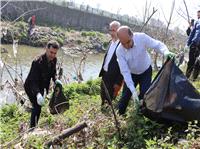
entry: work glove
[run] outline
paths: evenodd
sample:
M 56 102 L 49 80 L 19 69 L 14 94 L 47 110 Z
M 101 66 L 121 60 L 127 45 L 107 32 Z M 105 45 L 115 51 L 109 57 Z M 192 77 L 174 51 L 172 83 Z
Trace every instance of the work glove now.
M 62 84 L 61 80 L 57 79 L 55 82 L 55 84 L 59 84 L 62 85 Z
M 135 90 L 132 94 L 131 98 L 134 102 L 135 109 L 138 110 L 139 108 L 139 98 L 136 91 Z
M 135 90 L 132 94 L 131 99 L 133 99 L 134 102 L 139 102 L 139 98 L 136 91 Z
M 170 58 L 171 59 L 175 57 L 176 56 L 175 53 L 168 51 L 164 53 L 164 55 L 166 58 Z
M 43 106 L 45 103 L 45 101 L 42 95 L 40 94 L 42 93 L 38 93 L 36 97 L 37 97 L 37 101 L 38 105 Z

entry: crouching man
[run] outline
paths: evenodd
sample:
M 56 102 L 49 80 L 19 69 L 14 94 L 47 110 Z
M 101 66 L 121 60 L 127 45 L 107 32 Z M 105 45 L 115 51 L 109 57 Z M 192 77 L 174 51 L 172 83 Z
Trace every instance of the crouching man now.
M 41 107 L 44 105 L 45 101 L 43 96 L 45 89 L 47 94 L 49 89 L 51 78 L 55 83 L 56 77 L 56 66 L 57 60 L 56 55 L 59 48 L 59 46 L 58 42 L 54 41 L 49 41 L 46 46 L 45 50 L 46 50 L 44 54 L 41 55 L 34 60 L 33 61 L 31 66 L 30 71 L 24 85 L 25 91 L 29 98 L 32 104 L 32 109 L 30 121 L 30 128 L 34 128 L 38 123 L 41 111 Z

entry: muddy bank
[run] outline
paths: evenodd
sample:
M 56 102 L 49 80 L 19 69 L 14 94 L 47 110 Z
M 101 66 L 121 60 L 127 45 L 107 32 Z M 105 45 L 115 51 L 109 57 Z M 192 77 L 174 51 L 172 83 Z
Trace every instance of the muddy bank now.
M 109 38 L 110 37 L 106 34 L 100 33 L 101 32 L 89 31 L 78 31 L 72 30 L 68 28 L 53 27 L 37 26 L 37 25 L 32 29 L 30 33 L 28 33 L 29 27 L 27 23 L 22 21 L 20 21 L 13 24 L 10 22 L 1 22 L 1 43 L 4 44 L 12 44 L 14 40 L 18 40 L 18 44 L 22 44 L 31 46 L 36 47 L 44 47 L 49 40 L 57 40 L 63 48 L 61 48 L 66 50 L 64 51 L 69 51 L 69 53 L 80 53 L 85 50 L 89 51 L 90 53 L 103 52 L 104 52 L 108 44 Z

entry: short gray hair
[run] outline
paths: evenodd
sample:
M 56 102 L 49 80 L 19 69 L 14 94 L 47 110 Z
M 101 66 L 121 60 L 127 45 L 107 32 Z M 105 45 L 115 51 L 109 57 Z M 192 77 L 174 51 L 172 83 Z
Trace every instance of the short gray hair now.
M 121 25 L 120 22 L 116 21 L 113 21 L 108 25 L 113 26 L 113 25 L 116 26 L 118 29 Z

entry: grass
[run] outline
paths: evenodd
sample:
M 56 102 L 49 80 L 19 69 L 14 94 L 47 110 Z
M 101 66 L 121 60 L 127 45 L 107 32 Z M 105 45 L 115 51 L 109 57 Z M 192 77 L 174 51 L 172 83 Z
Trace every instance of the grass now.
M 200 139 L 200 128 L 198 127 L 196 122 L 192 122 L 185 126 L 179 125 L 167 125 L 159 124 L 143 116 L 136 113 L 132 102 L 129 104 L 126 116 L 117 116 L 120 124 L 122 139 L 119 139 L 111 110 L 108 108 L 106 111 L 102 112 L 100 106 L 101 102 L 99 94 L 100 90 L 100 80 L 91 80 L 85 83 L 80 84 L 74 83 L 64 86 L 64 92 L 70 101 L 70 109 L 64 113 L 59 115 L 51 115 L 48 110 L 48 105 L 46 104 L 42 109 L 41 117 L 38 126 L 44 130 L 48 130 L 52 133 L 50 135 L 40 136 L 30 135 L 25 139 L 20 138 L 15 140 L 9 147 L 13 147 L 14 144 L 21 143 L 20 145 L 24 148 L 44 148 L 43 143 L 48 140 L 49 140 L 54 136 L 60 134 L 62 130 L 69 128 L 80 122 L 84 121 L 88 124 L 88 128 L 81 131 L 64 140 L 62 143 L 62 148 L 122 148 L 126 149 L 149 148 L 185 148 L 200 147 L 199 141 Z M 6 143 L 11 141 L 28 129 L 30 114 L 24 110 L 21 106 L 15 104 L 13 105 L 7 105 L 0 109 L 0 119 L 1 121 L 0 126 L 1 132 L 0 136 L 1 144 L 5 145 Z M 193 83 L 196 88 L 200 88 L 200 81 L 198 81 Z M 117 101 L 113 101 L 114 107 L 117 105 Z M 181 144 L 180 139 L 184 140 Z M 20 128 L 24 125 L 24 129 Z

